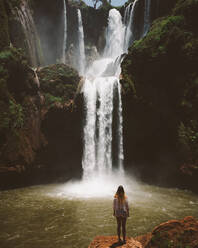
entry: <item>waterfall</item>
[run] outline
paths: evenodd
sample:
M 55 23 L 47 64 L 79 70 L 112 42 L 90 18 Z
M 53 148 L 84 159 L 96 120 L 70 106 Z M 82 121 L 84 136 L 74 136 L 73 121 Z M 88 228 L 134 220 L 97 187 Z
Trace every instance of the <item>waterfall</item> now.
M 31 11 L 28 4 L 28 1 L 23 1 L 23 2 L 20 6 L 20 8 L 16 8 L 16 12 L 20 22 L 25 36 L 25 40 L 26 48 L 28 52 L 30 60 L 31 65 L 34 67 L 36 67 L 40 65 L 42 61 L 41 54 L 41 49 L 39 40 L 36 28 Z
M 119 113 L 118 111 L 118 131 L 117 129 L 118 135 L 118 145 L 119 143 L 118 152 L 118 165 L 121 173 L 125 172 L 124 171 L 123 164 L 124 158 L 123 141 L 123 125 L 122 108 L 121 91 L 121 87 L 119 83 L 118 84 L 118 100 L 119 104 L 118 109 Z
M 77 10 L 78 18 L 78 52 L 77 56 L 78 60 L 78 70 L 80 75 L 84 75 L 85 71 L 85 65 L 86 61 L 85 56 L 84 37 L 84 33 L 83 29 L 82 18 L 80 9 Z
M 106 44 L 102 58 L 93 62 L 92 66 L 89 69 L 86 74 L 85 82 L 83 88 L 86 114 L 84 130 L 84 148 L 82 164 L 83 170 L 83 179 L 93 178 L 95 176 L 100 177 L 111 174 L 114 166 L 112 163 L 112 145 L 113 139 L 117 140 L 117 165 L 119 173 L 123 174 L 123 158 L 124 160 L 123 151 L 122 124 L 122 112 L 121 91 L 121 87 L 119 81 L 120 63 L 118 66 L 117 63 L 122 60 L 116 58 L 123 53 L 124 35 L 124 25 L 123 25 L 120 13 L 115 9 L 111 9 L 109 13 L 108 26 L 106 33 Z M 112 130 L 114 119 L 118 120 L 116 124 L 117 128 L 116 132 Z M 115 100 L 118 102 L 116 110 L 114 104 Z M 113 132 L 117 136 L 113 138 Z
M 130 12 L 131 6 L 134 4 L 130 3 L 126 8 L 124 14 L 124 23 L 127 27 L 129 20 L 130 16 Z
M 150 16 L 151 0 L 145 0 L 144 15 L 144 23 L 143 36 L 145 36 L 149 30 L 150 26 L 150 21 L 151 23 Z
M 65 0 L 63 0 L 64 12 L 63 11 L 64 15 L 64 33 L 63 40 L 62 55 L 62 62 L 65 63 L 66 61 L 65 52 L 66 54 L 66 47 L 67 43 L 66 45 L 67 39 L 67 13 L 66 4 Z
M 106 45 L 104 51 L 104 57 L 106 57 L 114 59 L 121 55 L 124 51 L 123 49 L 124 41 L 124 34 L 125 28 L 122 22 L 122 18 L 119 12 L 115 9 L 111 9 L 109 13 L 108 26 L 107 30 L 106 31 Z
M 124 51 L 127 52 L 129 47 L 132 43 L 134 40 L 134 18 L 137 5 L 138 1 L 139 0 L 135 0 L 133 4 L 132 3 L 132 9 L 130 3 L 125 10 L 125 26 L 125 32 L 124 47 Z M 130 10 L 131 7 L 131 12 Z

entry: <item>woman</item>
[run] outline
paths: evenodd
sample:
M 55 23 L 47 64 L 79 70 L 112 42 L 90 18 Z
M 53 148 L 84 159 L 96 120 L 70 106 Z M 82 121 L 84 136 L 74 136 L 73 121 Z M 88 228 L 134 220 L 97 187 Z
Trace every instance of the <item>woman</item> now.
M 121 242 L 120 233 L 121 235 L 121 228 L 122 226 L 123 242 L 126 243 L 126 221 L 128 216 L 129 218 L 129 208 L 127 198 L 125 194 L 124 189 L 122 185 L 121 184 L 118 188 L 116 193 L 114 197 L 113 206 L 113 215 L 116 217 L 117 221 L 117 229 L 118 241 Z

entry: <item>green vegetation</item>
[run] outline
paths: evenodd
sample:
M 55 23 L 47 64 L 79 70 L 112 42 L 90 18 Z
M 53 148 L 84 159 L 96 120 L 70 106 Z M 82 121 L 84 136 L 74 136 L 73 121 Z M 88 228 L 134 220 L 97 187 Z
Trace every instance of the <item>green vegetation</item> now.
M 0 53 L 0 134 L 1 138 L 0 147 L 4 144 L 9 137 L 13 137 L 13 141 L 16 139 L 20 131 L 24 126 L 25 117 L 25 113 L 22 104 L 22 98 L 23 92 L 27 91 L 25 84 L 27 77 L 27 63 L 21 49 L 9 48 Z
M 47 110 L 54 106 L 63 106 L 73 99 L 80 79 L 77 72 L 73 69 L 63 64 L 59 65 L 52 65 L 41 69 L 38 73 L 40 84 L 40 90 L 39 87 L 39 83 L 34 72 L 28 65 L 27 59 L 24 55 L 23 50 L 9 47 L 0 52 L 0 138 L 0 159 L 1 161 L 0 166 L 11 165 L 18 163 L 25 165 L 32 163 L 35 157 L 35 151 L 45 142 L 40 130 L 41 114 L 40 110 L 43 108 Z
M 124 91 L 130 99 L 135 118 L 133 125 L 137 132 L 143 135 L 134 134 L 134 138 L 132 146 L 135 154 L 138 148 L 135 144 L 140 144 L 141 149 L 146 150 L 145 155 L 151 159 L 152 155 L 156 158 L 156 154 L 170 153 L 177 157 L 178 164 L 188 161 L 195 162 L 198 156 L 198 117 L 197 113 L 198 99 L 198 73 L 197 69 L 198 59 L 198 37 L 197 26 L 198 18 L 197 14 L 198 10 L 198 0 L 179 0 L 169 16 L 157 19 L 153 24 L 149 33 L 142 39 L 135 42 L 130 49 L 122 65 L 123 80 L 122 81 Z M 142 141 L 142 136 L 147 138 Z M 147 148 L 152 145 L 153 149 Z
M 8 18 L 5 7 L 4 2 L 3 0 L 0 0 L 0 12 L 1 10 L 0 19 L 0 28 L 1 26 L 0 31 L 0 51 L 7 46 L 9 46 L 9 41 L 10 41 L 9 37 L 8 24 Z
M 1 115 L 0 118 L 0 130 L 9 131 L 15 131 L 15 130 L 23 127 L 24 123 L 24 117 L 23 110 L 21 105 L 16 103 L 14 100 L 9 100 L 9 102 L 8 109 L 3 108 L 4 106 L 3 102 L 0 102 Z M 2 108 L 1 106 L 2 103 Z
M 53 65 L 46 67 L 44 67 L 38 74 L 40 79 L 41 89 L 45 96 L 45 103 L 47 107 L 50 107 L 54 105 L 54 103 L 61 103 L 61 104 L 65 103 L 74 98 L 78 83 L 80 79 L 77 72 L 72 68 L 63 64 L 55 64 L 57 65 Z

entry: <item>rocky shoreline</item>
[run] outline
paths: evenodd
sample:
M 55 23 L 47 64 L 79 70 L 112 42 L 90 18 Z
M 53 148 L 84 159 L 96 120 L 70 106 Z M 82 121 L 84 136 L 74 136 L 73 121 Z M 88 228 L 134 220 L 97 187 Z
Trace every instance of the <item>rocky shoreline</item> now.
M 115 247 L 132 248 L 166 248 L 170 247 L 175 248 L 198 248 L 198 220 L 191 216 L 188 216 L 181 220 L 170 220 L 166 222 L 162 223 L 154 228 L 151 232 L 134 238 L 132 237 L 128 237 L 125 244 L 117 242 L 117 236 L 97 236 L 91 243 L 88 248 L 111 248 Z

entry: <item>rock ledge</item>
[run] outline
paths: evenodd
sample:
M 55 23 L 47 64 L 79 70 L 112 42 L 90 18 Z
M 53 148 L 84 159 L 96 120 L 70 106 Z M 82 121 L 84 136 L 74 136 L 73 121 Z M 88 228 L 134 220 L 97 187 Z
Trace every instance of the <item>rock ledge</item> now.
M 126 240 L 126 244 L 118 243 L 117 240 L 118 242 L 117 236 L 97 236 L 92 242 L 89 246 L 88 248 L 113 248 L 117 247 L 130 248 L 142 248 L 142 247 L 141 243 L 132 238 L 127 238 Z

